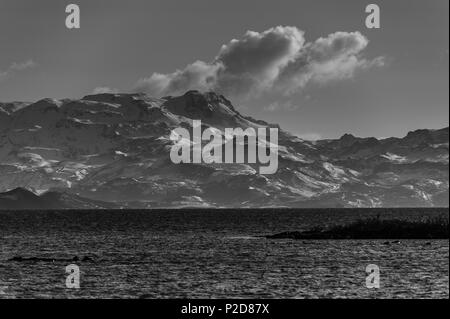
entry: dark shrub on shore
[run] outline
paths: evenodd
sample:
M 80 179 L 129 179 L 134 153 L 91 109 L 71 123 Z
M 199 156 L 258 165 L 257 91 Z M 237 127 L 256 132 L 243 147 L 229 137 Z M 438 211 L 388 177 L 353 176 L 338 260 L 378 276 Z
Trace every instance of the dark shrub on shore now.
M 448 218 L 442 217 L 436 218 L 428 218 L 418 221 L 412 221 L 396 219 L 384 219 L 378 218 L 362 219 L 350 224 L 335 226 L 329 229 L 325 229 L 316 228 L 308 231 L 300 232 L 288 232 L 267 236 L 268 239 L 357 239 L 449 239 L 449 222 Z

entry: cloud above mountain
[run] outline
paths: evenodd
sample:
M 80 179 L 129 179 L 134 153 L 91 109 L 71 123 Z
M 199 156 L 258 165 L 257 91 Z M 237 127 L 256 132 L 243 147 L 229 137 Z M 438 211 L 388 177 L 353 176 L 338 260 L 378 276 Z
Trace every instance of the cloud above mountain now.
M 176 95 L 192 89 L 203 90 L 214 90 L 231 96 L 246 97 L 259 95 L 264 92 L 274 92 L 284 95 L 289 95 L 301 90 L 309 83 L 325 83 L 330 81 L 351 78 L 357 71 L 384 65 L 384 60 L 381 56 L 374 59 L 368 59 L 363 56 L 364 51 L 368 45 L 368 39 L 359 32 L 337 32 L 311 42 L 306 41 L 304 32 L 295 27 L 287 26 L 278 26 L 262 32 L 247 31 L 241 39 L 234 39 L 222 46 L 217 55 L 211 62 L 197 61 L 180 70 L 168 74 L 154 73 L 150 76 L 139 80 L 134 89 L 157 96 Z
M 110 93 L 115 94 L 113 93 L 118 93 L 119 90 L 117 89 L 112 88 L 108 87 L 97 87 L 93 90 L 92 94 L 103 94 Z
M 25 61 L 21 62 L 15 62 L 10 65 L 4 70 L 0 70 L 0 80 L 5 78 L 15 73 L 23 71 L 28 69 L 35 68 L 38 64 L 31 59 Z

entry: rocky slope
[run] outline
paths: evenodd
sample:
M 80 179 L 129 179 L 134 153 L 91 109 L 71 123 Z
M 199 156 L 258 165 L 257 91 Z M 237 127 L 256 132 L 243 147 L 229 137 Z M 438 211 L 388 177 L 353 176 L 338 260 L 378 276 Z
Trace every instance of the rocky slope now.
M 448 128 L 437 130 L 420 130 L 408 133 L 407 137 L 382 139 L 362 138 L 346 135 L 337 140 L 304 141 L 282 130 L 279 135 L 279 168 L 275 175 L 260 175 L 254 165 L 238 164 L 173 164 L 168 156 L 172 142 L 169 138 L 171 130 L 179 126 L 191 128 L 193 119 L 202 120 L 202 124 L 222 130 L 226 127 L 267 127 L 273 125 L 244 116 L 238 112 L 228 99 L 212 92 L 202 94 L 196 91 L 191 91 L 182 96 L 157 99 L 141 94 L 104 94 L 87 96 L 79 100 L 58 100 L 46 99 L 33 103 L 16 103 L 0 104 L 0 193 L 22 187 L 39 194 L 49 191 L 62 192 L 94 200 L 113 203 L 120 207 L 146 208 L 157 207 L 349 207 L 449 206 L 449 144 Z

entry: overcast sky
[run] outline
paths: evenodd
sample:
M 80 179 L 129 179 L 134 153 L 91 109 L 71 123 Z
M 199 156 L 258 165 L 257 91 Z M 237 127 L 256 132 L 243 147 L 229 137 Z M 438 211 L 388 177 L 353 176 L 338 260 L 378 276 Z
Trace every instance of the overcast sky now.
M 410 130 L 421 128 L 440 128 L 448 125 L 449 107 L 449 0 L 377 0 L 373 1 L 349 0 L 276 0 L 182 0 L 72 0 L 81 7 L 81 30 L 68 30 L 65 26 L 65 6 L 72 2 L 57 0 L 0 0 L 0 101 L 34 101 L 45 97 L 64 98 L 79 98 L 95 91 L 116 90 L 122 92 L 142 91 L 156 95 L 178 94 L 187 89 L 214 89 L 226 95 L 242 113 L 279 124 L 284 128 L 306 138 L 328 138 L 350 133 L 360 136 L 403 136 Z M 367 29 L 365 25 L 365 5 L 376 2 L 381 8 L 381 29 Z

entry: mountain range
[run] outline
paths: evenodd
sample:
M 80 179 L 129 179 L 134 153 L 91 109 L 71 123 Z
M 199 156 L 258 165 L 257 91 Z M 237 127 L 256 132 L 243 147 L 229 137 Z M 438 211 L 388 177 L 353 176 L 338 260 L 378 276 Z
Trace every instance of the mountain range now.
M 279 127 L 241 114 L 226 97 L 213 92 L 190 91 L 181 96 L 171 96 L 158 99 L 142 94 L 104 94 L 90 95 L 78 100 L 66 99 L 61 100 L 45 99 L 33 103 L 17 102 L 0 104 L 0 193 L 0 209 L 33 208 L 87 208 L 240 207 L 449 207 L 449 127 L 437 130 L 423 129 L 407 133 L 404 138 L 361 138 L 347 134 L 338 139 L 307 141 L 279 128 L 279 167 L 274 175 L 261 175 L 253 164 L 173 164 L 168 154 L 173 143 L 169 137 L 175 127 L 191 128 L 193 120 L 201 120 L 204 127 L 213 127 L 223 132 L 224 128 Z

